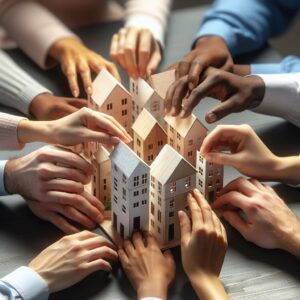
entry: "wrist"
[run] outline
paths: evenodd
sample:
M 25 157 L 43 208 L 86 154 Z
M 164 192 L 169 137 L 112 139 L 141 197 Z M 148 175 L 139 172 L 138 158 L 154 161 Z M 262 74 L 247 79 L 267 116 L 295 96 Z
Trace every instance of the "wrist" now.
M 154 282 L 150 280 L 145 282 L 137 288 L 137 291 L 138 299 L 140 299 L 148 297 L 153 297 L 163 299 L 167 299 L 167 293 L 168 285 L 162 282 L 162 280 L 158 282 Z
M 248 109 L 252 109 L 260 105 L 264 97 L 265 93 L 265 84 L 262 78 L 254 75 L 255 76 L 249 76 L 245 77 L 245 80 L 247 80 L 247 86 L 248 84 L 251 88 L 251 95 L 253 96 L 250 103 Z
M 48 93 L 42 93 L 33 98 L 29 107 L 29 113 L 33 116 L 38 120 L 40 120 L 42 119 L 42 115 L 43 109 L 45 106 L 45 102 L 51 101 L 52 100 L 54 96 L 52 94 Z
M 295 220 L 295 224 L 290 224 L 289 228 L 287 228 L 285 232 L 281 234 L 280 238 L 279 247 L 279 248 L 292 254 L 299 258 L 300 258 L 300 224 L 299 220 Z
M 195 41 L 195 46 L 196 48 L 206 46 L 209 44 L 213 44 L 214 46 L 226 48 L 227 51 L 229 52 L 227 44 L 224 39 L 218 36 L 214 35 L 206 35 L 208 36 L 203 36 L 197 39 L 196 43 Z
M 298 185 L 300 182 L 300 156 L 294 156 L 290 157 L 275 157 L 274 178 L 276 180 L 287 184 Z
M 16 177 L 14 173 L 16 165 L 15 162 L 17 160 L 8 160 L 5 166 L 4 175 L 4 183 L 5 189 L 8 194 L 18 194 L 17 183 Z

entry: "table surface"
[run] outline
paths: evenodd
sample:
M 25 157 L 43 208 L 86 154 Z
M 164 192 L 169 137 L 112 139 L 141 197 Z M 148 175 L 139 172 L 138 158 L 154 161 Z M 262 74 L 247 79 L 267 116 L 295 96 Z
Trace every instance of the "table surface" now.
M 232 299 L 300 299 L 300 267 L 299 260 L 289 254 L 279 250 L 264 250 L 246 241 L 234 230 L 226 225 L 228 231 L 229 247 L 221 274 L 221 278 L 229 294 Z M 0 277 L 6 274 L 21 265 L 25 265 L 44 248 L 61 237 L 62 233 L 49 223 L 40 220 L 31 214 L 25 204 L 24 200 L 17 196 L 3 197 L 0 201 Z M 300 153 L 299 129 L 280 119 L 261 115 L 250 112 L 244 112 L 239 114 L 234 114 L 224 119 L 223 124 L 238 124 L 247 123 L 251 125 L 262 139 L 276 154 L 287 155 Z M 135 293 L 119 266 L 115 265 L 112 274 L 107 275 L 103 271 L 93 274 L 78 284 L 64 291 L 51 295 L 50 299 L 135 299 Z M 162 70 L 175 61 L 188 51 L 206 8 L 201 7 L 176 11 L 172 14 L 164 60 L 161 67 Z M 13 50 L 8 52 L 17 63 L 57 95 L 69 95 L 66 81 L 57 68 L 46 72 L 42 71 L 36 66 L 19 50 Z M 122 23 L 117 23 L 104 24 L 82 28 L 75 31 L 88 46 L 108 57 L 109 44 L 111 35 L 120 27 Z M 169 290 L 169 299 L 193 299 L 197 298 L 182 269 L 179 248 L 172 249 L 177 265 L 177 272 L 175 282 Z M 295 189 L 279 184 L 274 184 L 276 191 L 283 197 L 294 212 L 300 215 L 299 189 Z M 238 61 L 247 62 L 254 61 L 277 62 L 281 57 L 271 49 L 267 48 L 256 54 L 241 56 Z M 37 143 L 26 146 L 24 150 L 17 152 L 0 152 L 0 159 L 6 159 L 27 153 L 41 146 Z M 195 109 L 195 113 L 202 121 L 205 112 L 215 104 L 215 100 L 206 99 Z M 237 171 L 225 167 L 225 184 L 240 175 Z M 121 73 L 126 85 L 128 81 L 124 73 Z M 9 111 L 3 108 L 0 110 Z M 99 228 L 94 231 L 99 232 Z

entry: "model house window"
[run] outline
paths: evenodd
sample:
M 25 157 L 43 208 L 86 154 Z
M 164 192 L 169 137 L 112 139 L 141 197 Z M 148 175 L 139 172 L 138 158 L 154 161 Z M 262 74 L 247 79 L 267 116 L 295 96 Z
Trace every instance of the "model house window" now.
M 189 158 L 190 157 L 193 155 L 193 151 L 189 151 L 188 154 Z
M 139 139 L 138 138 L 136 139 L 137 145 L 137 146 L 141 146 L 141 143 Z
M 94 188 L 93 191 L 93 195 L 96 196 L 96 188 Z
M 159 111 L 159 102 L 157 101 L 152 101 L 151 106 L 151 111 L 154 112 Z
M 147 192 L 147 188 L 143 188 L 142 190 L 142 194 L 146 194 Z
M 113 197 L 115 203 L 118 204 L 117 196 L 115 194 Z
M 209 175 L 208 173 L 209 177 L 213 177 L 213 171 L 211 171 L 213 170 L 209 171 Z
M 135 109 L 135 101 L 132 101 L 132 107 L 134 111 Z
M 187 177 L 185 181 L 185 188 L 189 188 L 191 185 L 191 177 Z
M 212 188 L 213 187 L 212 182 L 209 182 L 208 184 L 208 188 Z
M 153 161 L 154 157 L 153 158 L 153 154 L 152 154 L 148 156 L 148 161 Z
M 154 199 L 155 195 L 153 191 L 151 191 L 150 194 Z
M 147 204 L 147 200 L 142 200 L 142 205 L 146 205 Z
M 180 152 L 181 150 L 180 151 L 180 147 L 181 146 L 177 145 L 177 151 Z
M 139 151 L 137 151 L 137 156 L 140 157 L 141 157 L 141 155 Z
M 161 206 L 161 198 L 162 197 L 158 196 L 158 205 Z
M 112 103 L 108 104 L 107 105 L 107 110 L 112 110 L 113 105 L 112 104 Z
M 202 187 L 203 187 L 203 183 L 202 180 L 199 179 L 198 182 L 199 186 Z
M 154 217 L 155 213 L 155 208 L 153 202 L 151 202 L 151 213 Z
M 139 202 L 135 202 L 133 205 L 134 209 L 135 208 L 139 207 Z
M 96 176 L 94 174 L 93 178 L 93 182 L 96 183 Z
M 158 183 L 158 193 L 161 194 L 162 192 L 162 185 L 159 181 Z
M 124 226 L 121 222 L 120 225 L 120 235 L 124 240 Z
M 218 169 L 217 168 L 216 175 L 220 175 L 221 173 L 220 169 Z
M 172 193 L 176 191 L 176 181 L 175 181 L 171 183 L 170 186 L 170 192 Z
M 134 191 L 134 197 L 139 196 L 139 191 Z
M 113 227 L 116 231 L 117 229 L 117 216 L 114 212 L 113 214 Z
M 181 136 L 178 132 L 177 134 L 177 139 L 180 140 L 181 140 Z
M 134 224 L 133 228 L 134 226 L 134 230 L 140 230 L 140 217 L 134 217 L 133 224 Z
M 163 146 L 163 141 L 161 140 L 159 141 L 158 142 L 158 146 Z
M 154 221 L 155 220 L 151 219 L 151 225 L 154 229 Z
M 174 143 L 172 138 L 170 138 L 170 146 L 172 146 L 173 148 Z
M 211 162 L 209 162 L 209 166 L 212 167 L 213 167 L 213 163 Z
M 118 181 L 115 177 L 114 179 L 114 190 L 117 191 L 118 191 Z
M 172 210 L 170 213 L 169 211 L 169 216 L 170 218 L 174 216 L 174 212 Z
M 192 139 L 188 141 L 188 145 L 191 146 L 193 145 L 193 140 Z
M 151 187 L 154 188 L 155 188 L 155 179 L 152 175 L 151 177 Z
M 106 183 L 106 179 L 103 179 L 103 190 L 105 191 L 107 187 Z
M 127 98 L 123 98 L 125 99 L 122 99 L 122 105 L 126 105 L 127 103 Z
M 143 174 L 142 177 L 142 184 L 146 184 L 147 182 L 147 174 Z
M 221 184 L 220 183 L 220 179 L 217 179 L 216 182 L 217 185 Z
M 126 190 L 124 187 L 122 190 L 122 196 L 125 201 L 126 199 Z
M 171 126 L 169 126 L 171 134 L 172 132 L 173 134 L 174 130 L 172 126 Z
M 202 144 L 202 138 L 200 136 L 197 140 L 197 144 L 199 145 Z
M 118 169 L 115 163 L 114 165 L 114 169 L 117 173 L 118 171 Z
M 136 111 L 138 115 L 139 113 L 139 107 L 140 106 L 136 105 Z
M 203 157 L 199 155 L 199 160 L 202 164 L 203 162 Z
M 132 91 L 134 94 L 135 90 L 135 84 L 136 83 L 132 82 Z
M 125 174 L 124 173 L 122 177 L 122 181 L 125 185 L 127 182 L 127 178 Z
M 202 176 L 203 174 L 203 170 L 200 166 L 199 168 L 199 172 Z
M 161 222 L 161 212 L 162 211 L 158 210 L 158 221 Z
M 127 109 L 123 110 L 122 111 L 122 116 L 128 115 L 127 114 Z
M 126 209 L 125 205 L 122 205 L 122 210 L 125 214 L 126 213 Z
M 170 209 L 173 209 L 174 207 L 174 198 L 170 199 Z
M 153 148 L 153 144 L 149 144 L 148 146 L 148 150 L 154 149 Z
M 139 176 L 135 176 L 134 179 L 134 185 L 135 187 L 139 185 Z
M 209 202 L 213 202 L 215 197 L 215 195 L 214 191 L 210 191 L 208 194 L 208 200 Z

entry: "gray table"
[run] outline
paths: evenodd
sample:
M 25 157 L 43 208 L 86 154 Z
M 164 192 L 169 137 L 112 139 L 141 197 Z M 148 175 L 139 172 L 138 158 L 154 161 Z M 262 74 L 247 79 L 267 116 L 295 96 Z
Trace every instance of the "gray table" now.
M 222 271 L 221 276 L 226 288 L 232 299 L 300 299 L 300 267 L 299 260 L 288 254 L 278 250 L 270 251 L 261 249 L 246 241 L 234 230 L 228 226 L 229 248 Z M 1 198 L 0 203 L 0 277 L 20 266 L 26 264 L 45 247 L 60 238 L 63 234 L 50 224 L 42 221 L 32 215 L 21 198 L 16 196 Z M 221 123 L 232 124 L 247 123 L 251 125 L 268 146 L 276 153 L 280 155 L 286 155 L 300 153 L 299 129 L 277 118 L 268 117 L 248 112 L 226 117 Z M 135 293 L 117 264 L 112 274 L 108 276 L 102 272 L 97 272 L 71 288 L 53 295 L 50 299 L 135 299 Z M 171 19 L 167 45 L 162 69 L 178 59 L 189 50 L 191 42 L 200 22 L 204 8 L 182 10 L 174 13 Z M 37 67 L 18 50 L 8 52 L 18 63 L 34 77 L 51 89 L 58 95 L 69 95 L 65 79 L 57 69 L 44 72 Z M 80 37 L 93 49 L 107 56 L 109 47 L 110 37 L 119 27 L 121 23 L 114 23 L 88 27 L 76 30 Z M 197 299 L 182 269 L 180 258 L 180 249 L 174 248 L 173 253 L 177 262 L 177 272 L 176 279 L 169 291 L 169 299 Z M 274 186 L 278 192 L 295 212 L 300 216 L 299 190 L 280 185 Z M 268 48 L 257 54 L 247 55 L 238 59 L 243 62 L 256 61 L 270 61 L 275 62 L 281 59 L 277 53 Z M 20 152 L 4 152 L 0 153 L 0 159 L 8 158 L 27 153 L 41 146 L 41 144 L 31 144 Z M 208 108 L 214 105 L 215 100 L 207 99 L 196 108 L 195 112 L 201 120 Z M 238 172 L 229 168 L 225 168 L 225 183 L 239 176 Z M 122 74 L 126 83 L 126 75 Z

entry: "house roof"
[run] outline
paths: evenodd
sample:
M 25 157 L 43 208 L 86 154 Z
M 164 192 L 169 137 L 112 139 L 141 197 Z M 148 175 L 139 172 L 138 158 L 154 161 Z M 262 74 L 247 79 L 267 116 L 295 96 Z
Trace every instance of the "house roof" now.
M 111 161 L 124 173 L 126 177 L 130 177 L 136 168 L 141 164 L 143 164 L 146 168 L 150 168 L 128 147 L 125 143 L 121 142 L 115 147 L 114 151 L 110 154 Z
M 134 100 L 140 107 L 144 107 L 153 95 L 155 91 L 153 89 L 144 79 L 140 78 L 137 80 L 133 80 L 131 77 L 130 82 L 130 87 L 132 87 L 132 83 L 136 83 L 135 84 L 138 88 L 138 95 L 137 95 L 133 92 L 132 91 L 132 96 Z
M 109 155 L 110 155 L 109 151 L 105 148 L 106 147 L 100 146 L 100 149 L 94 154 L 95 158 L 99 164 L 100 163 L 107 161 L 108 159 L 109 161 Z
M 149 82 L 152 87 L 162 99 L 165 99 L 167 91 L 171 84 L 176 80 L 175 73 L 175 69 L 173 69 L 161 73 L 155 74 L 150 77 Z
M 134 123 L 132 127 L 133 131 L 134 131 L 144 140 L 146 140 L 148 136 L 156 124 L 160 127 L 161 127 L 157 120 L 156 120 L 148 110 L 144 108 Z
M 169 145 L 165 145 L 151 165 L 151 175 L 155 177 L 161 184 L 165 184 L 169 182 L 175 181 L 182 178 L 195 174 L 196 171 L 194 167 L 187 161 L 175 150 Z
M 185 118 L 174 117 L 169 115 L 166 115 L 164 119 L 167 123 L 175 129 L 182 137 L 186 137 L 192 127 L 196 122 L 200 124 L 199 125 L 205 128 L 206 128 L 197 118 L 195 115 L 191 114 L 189 117 Z
M 121 89 L 128 94 L 129 94 L 125 87 L 115 78 L 105 69 L 103 68 L 92 83 L 93 92 L 91 97 L 95 103 L 100 106 L 104 103 L 115 88 L 119 88 Z

